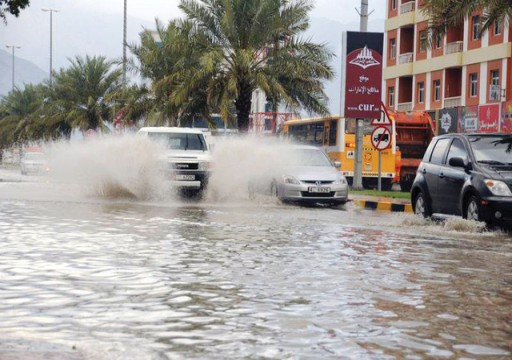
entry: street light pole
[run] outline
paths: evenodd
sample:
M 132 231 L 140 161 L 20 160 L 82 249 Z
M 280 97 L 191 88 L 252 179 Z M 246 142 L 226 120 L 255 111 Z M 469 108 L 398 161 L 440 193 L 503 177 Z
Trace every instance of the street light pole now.
M 52 50 L 53 44 L 53 12 L 58 12 L 61 10 L 53 9 L 48 8 L 50 9 L 42 9 L 42 11 L 51 13 L 50 14 L 50 73 L 49 82 L 50 88 L 52 85 L 52 68 L 53 70 L 52 63 L 52 58 L 53 48 Z
M 123 86 L 126 86 L 126 76 L 127 60 L 126 51 L 127 23 L 127 0 L 124 0 L 124 12 L 123 33 L 123 79 L 122 77 L 123 82 Z
M 363 160 L 362 162 L 363 154 L 364 130 L 364 119 L 358 118 L 356 121 L 355 153 L 354 169 L 353 184 L 352 189 L 359 190 L 363 189 L 363 181 L 362 170 Z M 360 16 L 360 32 L 367 32 L 368 16 L 368 0 L 361 0 L 361 10 L 358 12 Z
M 8 48 L 11 48 L 12 50 L 12 90 L 14 90 L 15 86 L 15 49 L 19 49 L 21 47 L 13 44 L 11 45 L 9 44 L 5 46 Z

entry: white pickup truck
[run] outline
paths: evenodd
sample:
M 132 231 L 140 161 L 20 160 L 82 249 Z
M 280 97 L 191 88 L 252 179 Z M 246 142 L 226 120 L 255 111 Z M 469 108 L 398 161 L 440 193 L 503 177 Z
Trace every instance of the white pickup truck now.
M 143 127 L 138 131 L 137 135 L 146 137 L 153 141 L 161 142 L 166 151 L 161 156 L 165 163 L 165 168 L 166 174 L 174 187 L 182 194 L 192 196 L 201 195 L 207 186 L 210 173 L 211 163 L 211 154 L 205 136 L 201 130 L 191 128 L 173 127 Z

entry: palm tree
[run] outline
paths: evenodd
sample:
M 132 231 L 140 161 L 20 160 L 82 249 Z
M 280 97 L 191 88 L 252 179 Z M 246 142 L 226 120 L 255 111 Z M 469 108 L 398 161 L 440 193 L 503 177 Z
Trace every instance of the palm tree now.
M 53 130 L 77 127 L 84 131 L 91 129 L 95 130 L 99 128 L 105 129 L 104 122 L 112 118 L 112 106 L 105 100 L 117 91 L 121 86 L 122 69 L 112 69 L 113 61 L 107 61 L 105 57 L 87 57 L 83 58 L 78 55 L 74 60 L 70 60 L 71 66 L 66 69 L 62 69 L 54 75 L 54 82 L 50 94 L 50 104 L 46 111 L 48 117 L 47 122 Z
M 210 110 L 215 110 L 215 105 L 208 103 L 205 89 L 207 84 L 204 80 L 196 83 L 194 89 L 188 87 L 187 92 L 180 91 L 183 83 L 191 72 L 195 72 L 201 67 L 200 60 L 200 51 L 207 45 L 206 38 L 193 33 L 193 24 L 186 20 L 176 20 L 169 23 L 166 29 L 157 20 L 156 25 L 157 40 L 152 32 L 146 31 L 141 34 L 141 45 L 131 45 L 132 51 L 139 60 L 138 72 L 145 78 L 150 80 L 148 87 L 143 86 L 138 89 L 138 100 L 127 105 L 127 111 L 139 114 L 146 112 L 146 125 L 175 125 L 188 122 L 193 117 L 198 115 L 204 118 L 210 119 Z
M 7 95 L 0 103 L 0 112 L 2 115 L 0 119 L 0 148 L 8 147 L 16 143 L 20 144 L 39 139 L 43 136 L 37 123 L 37 115 L 41 108 L 43 101 L 44 85 L 35 86 L 28 83 L 23 90 L 16 88 Z
M 327 113 L 326 98 L 321 80 L 333 78 L 333 69 L 327 64 L 333 55 L 322 45 L 314 44 L 299 37 L 299 34 L 308 28 L 309 22 L 307 15 L 313 6 L 306 0 L 181 0 L 180 8 L 193 25 L 191 41 L 200 53 L 200 67 L 185 69 L 177 80 L 179 85 L 178 91 L 172 95 L 178 104 L 190 98 L 191 94 L 200 89 L 207 92 L 207 104 L 217 104 L 224 119 L 234 106 L 236 112 L 239 131 L 244 132 L 248 130 L 252 93 L 259 87 L 275 102 L 282 102 L 293 110 L 302 107 L 311 112 L 323 114 Z M 205 44 L 202 39 L 208 40 Z
M 430 20 L 430 27 L 433 34 L 437 34 L 444 35 L 448 26 L 458 26 L 463 24 L 466 17 L 470 16 L 475 11 L 480 9 L 484 10 L 482 18 L 481 34 L 489 29 L 496 22 L 502 24 L 510 20 L 512 13 L 512 2 L 509 0 L 423 0 L 424 5 L 423 12 L 427 15 Z

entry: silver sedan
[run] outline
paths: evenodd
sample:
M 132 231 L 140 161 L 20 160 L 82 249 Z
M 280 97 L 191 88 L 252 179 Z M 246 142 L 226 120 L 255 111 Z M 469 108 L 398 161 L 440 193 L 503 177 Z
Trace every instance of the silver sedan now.
M 264 175 L 259 179 L 250 183 L 249 188 L 250 194 L 257 192 L 266 192 L 270 191 L 270 195 L 275 196 L 282 201 L 306 204 L 317 204 L 340 205 L 346 203 L 348 199 L 348 183 L 344 176 L 337 169 L 339 164 L 333 164 L 322 150 L 313 146 L 299 145 L 278 146 L 268 173 Z

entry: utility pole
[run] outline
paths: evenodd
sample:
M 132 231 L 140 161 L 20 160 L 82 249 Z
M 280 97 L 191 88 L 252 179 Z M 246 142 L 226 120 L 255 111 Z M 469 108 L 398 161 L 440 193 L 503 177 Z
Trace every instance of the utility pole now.
M 13 44 L 11 45 L 7 44 L 9 45 L 6 45 L 6 48 L 11 48 L 12 50 L 12 91 L 14 91 L 15 85 L 15 49 L 19 49 L 21 47 Z
M 362 168 L 363 148 L 364 126 L 364 119 L 358 118 L 356 121 L 356 132 L 354 174 L 352 188 L 356 190 L 360 190 L 363 188 L 362 181 Z M 368 0 L 361 0 L 361 7 L 360 11 L 356 9 L 356 10 L 360 16 L 360 32 L 367 32 L 368 15 Z

